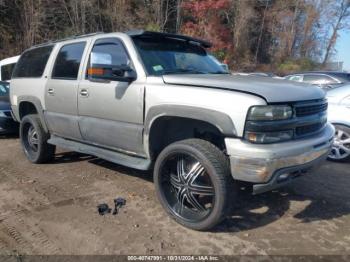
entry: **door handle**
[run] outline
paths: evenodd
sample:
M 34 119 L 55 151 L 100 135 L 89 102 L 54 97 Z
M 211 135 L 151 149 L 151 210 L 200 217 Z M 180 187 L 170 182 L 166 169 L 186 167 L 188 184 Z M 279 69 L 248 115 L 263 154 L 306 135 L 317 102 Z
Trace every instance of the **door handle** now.
M 88 90 L 86 89 L 81 89 L 80 92 L 80 96 L 84 97 L 88 97 L 89 95 Z
M 50 95 L 54 95 L 54 89 L 53 88 L 49 88 L 48 91 L 49 96 Z

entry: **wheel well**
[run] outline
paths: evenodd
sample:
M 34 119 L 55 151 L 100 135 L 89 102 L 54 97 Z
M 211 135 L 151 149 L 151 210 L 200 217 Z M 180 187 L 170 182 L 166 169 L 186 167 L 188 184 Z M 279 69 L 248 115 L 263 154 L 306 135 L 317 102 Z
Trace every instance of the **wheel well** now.
M 175 117 L 169 117 L 165 116 L 157 119 L 155 121 L 152 125 L 149 135 L 149 144 L 150 154 L 153 159 L 167 146 L 172 143 L 182 140 L 192 138 L 197 138 L 205 140 L 215 145 L 220 149 L 224 151 L 226 150 L 224 140 L 224 136 L 217 127 L 207 122 L 199 120 L 189 118 Z
M 21 121 L 23 117 L 29 114 L 37 114 L 38 112 L 34 104 L 30 102 L 21 102 L 19 106 L 19 116 Z

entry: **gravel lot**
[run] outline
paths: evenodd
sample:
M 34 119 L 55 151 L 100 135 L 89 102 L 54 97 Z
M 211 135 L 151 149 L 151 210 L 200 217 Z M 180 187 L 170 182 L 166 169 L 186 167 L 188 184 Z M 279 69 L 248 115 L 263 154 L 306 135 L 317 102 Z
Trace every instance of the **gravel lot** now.
M 303 255 L 314 254 L 350 254 L 350 174 L 349 163 L 343 164 L 326 163 L 317 171 L 280 190 L 252 197 L 247 191 L 242 191 L 240 198 L 232 201 L 237 207 L 232 215 L 212 232 L 197 232 L 181 227 L 166 216 L 155 196 L 151 174 L 126 168 L 92 157 L 70 152 L 59 151 L 53 163 L 42 165 L 33 165 L 28 162 L 22 152 L 18 138 L 1 137 L 0 142 L 0 254 L 194 254 L 230 255 L 235 254 L 297 254 Z M 96 205 L 105 202 L 112 206 L 114 197 L 126 197 L 127 203 L 118 215 L 99 216 L 96 210 Z

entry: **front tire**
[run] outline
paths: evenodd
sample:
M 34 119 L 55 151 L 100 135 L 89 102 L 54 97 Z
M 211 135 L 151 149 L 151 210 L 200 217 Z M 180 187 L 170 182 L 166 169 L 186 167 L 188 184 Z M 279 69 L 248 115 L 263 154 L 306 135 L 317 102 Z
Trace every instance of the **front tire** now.
M 341 125 L 335 124 L 334 126 L 336 130 L 335 135 L 334 142 L 331 151 L 328 156 L 328 159 L 332 161 L 339 162 L 345 162 L 350 160 L 350 128 L 343 125 Z
M 38 115 L 26 115 L 22 120 L 20 124 L 20 138 L 23 150 L 29 161 L 36 164 L 43 163 L 47 162 L 53 159 L 55 152 L 55 146 L 47 143 L 47 141 L 49 138 L 49 134 L 45 132 L 44 128 L 42 126 L 41 121 Z
M 216 147 L 212 144 L 206 141 L 198 139 L 189 139 L 174 143 L 165 148 L 158 157 L 154 169 L 154 179 L 157 195 L 165 211 L 177 222 L 186 227 L 196 230 L 208 230 L 212 228 L 223 220 L 229 212 L 231 203 L 234 202 L 234 181 L 230 173 L 228 158 Z

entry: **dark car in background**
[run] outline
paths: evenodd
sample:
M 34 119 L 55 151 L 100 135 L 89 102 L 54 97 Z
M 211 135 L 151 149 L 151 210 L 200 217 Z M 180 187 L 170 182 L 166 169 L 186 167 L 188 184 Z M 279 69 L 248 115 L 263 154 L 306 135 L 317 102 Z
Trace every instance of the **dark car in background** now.
M 345 72 L 325 71 L 314 71 L 312 72 L 305 72 L 293 74 L 286 76 L 285 79 L 298 82 L 303 82 L 308 83 L 313 85 L 317 85 L 321 87 L 332 87 L 344 84 L 345 83 L 349 83 L 350 81 L 350 73 Z
M 18 133 L 18 123 L 14 121 L 12 117 L 10 104 L 9 95 L 9 84 L 8 82 L 0 81 L 0 135 Z

